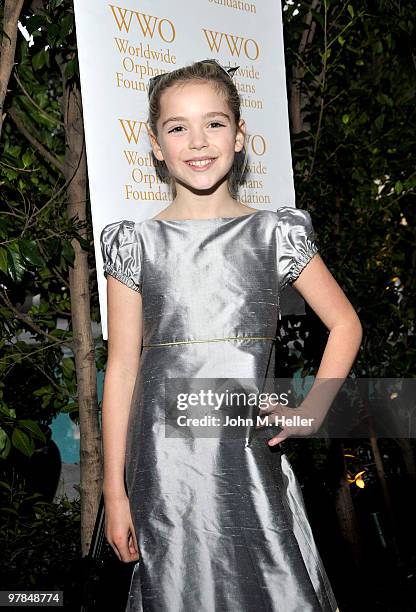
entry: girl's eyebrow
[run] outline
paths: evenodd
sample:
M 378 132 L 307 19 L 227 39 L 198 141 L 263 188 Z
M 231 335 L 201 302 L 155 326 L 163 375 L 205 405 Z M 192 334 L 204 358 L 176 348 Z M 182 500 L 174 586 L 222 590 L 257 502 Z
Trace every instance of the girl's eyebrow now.
M 203 115 L 204 118 L 218 116 L 222 116 L 229 120 L 230 120 L 230 116 L 227 114 L 223 112 L 210 112 Z M 174 116 L 176 117 L 171 117 L 164 121 L 162 125 L 162 129 L 168 122 L 175 121 L 187 121 L 187 118 L 182 116 Z

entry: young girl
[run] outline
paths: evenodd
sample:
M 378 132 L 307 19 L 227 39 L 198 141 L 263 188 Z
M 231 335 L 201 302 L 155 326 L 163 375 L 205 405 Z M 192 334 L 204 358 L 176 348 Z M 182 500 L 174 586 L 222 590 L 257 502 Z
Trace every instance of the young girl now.
M 261 387 L 275 335 L 278 312 L 278 290 L 292 283 L 331 332 L 316 379 L 344 379 L 349 373 L 361 341 L 361 326 L 355 311 L 319 256 L 309 213 L 285 205 L 274 211 L 253 209 L 239 202 L 234 191 L 236 159 L 244 150 L 245 124 L 240 115 L 240 100 L 230 73 L 213 60 L 204 60 L 152 80 L 149 108 L 149 132 L 154 156 L 169 175 L 174 197 L 172 203 L 155 217 L 139 222 L 124 220 L 108 224 L 100 234 L 108 301 L 108 358 L 103 401 L 104 495 L 107 539 L 122 562 L 135 561 L 127 607 L 128 612 L 334 612 L 338 607 L 311 532 L 298 483 L 279 442 L 291 435 L 303 435 L 298 428 L 287 428 L 271 438 L 269 427 L 248 426 L 247 436 L 239 438 L 213 428 L 207 436 L 174 435 L 167 425 L 168 381 L 174 379 L 183 394 L 196 390 L 191 379 L 245 379 Z M 302 414 L 314 414 L 307 396 L 301 407 Z M 279 403 L 278 414 L 287 415 L 290 411 Z M 191 404 L 185 414 L 192 417 Z

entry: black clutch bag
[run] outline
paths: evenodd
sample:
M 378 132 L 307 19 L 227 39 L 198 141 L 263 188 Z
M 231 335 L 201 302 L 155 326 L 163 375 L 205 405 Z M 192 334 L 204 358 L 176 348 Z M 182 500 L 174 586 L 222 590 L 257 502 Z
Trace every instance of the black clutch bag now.
M 127 601 L 130 581 L 135 562 L 127 563 L 120 561 L 105 537 L 105 510 L 103 493 L 101 495 L 100 501 L 90 546 L 88 554 L 83 559 L 81 605 L 80 612 L 100 612 L 104 609 L 109 609 L 113 612 L 124 612 Z

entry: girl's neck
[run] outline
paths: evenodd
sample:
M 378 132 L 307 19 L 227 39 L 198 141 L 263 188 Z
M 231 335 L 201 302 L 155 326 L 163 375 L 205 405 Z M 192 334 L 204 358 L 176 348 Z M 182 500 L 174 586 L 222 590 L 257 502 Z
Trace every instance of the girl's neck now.
M 241 214 L 245 211 L 252 210 L 231 197 L 225 184 L 226 189 L 220 188 L 213 192 L 204 194 L 193 192 L 180 185 L 176 185 L 177 194 L 173 202 L 162 212 L 174 219 L 207 218 L 211 218 L 232 216 Z

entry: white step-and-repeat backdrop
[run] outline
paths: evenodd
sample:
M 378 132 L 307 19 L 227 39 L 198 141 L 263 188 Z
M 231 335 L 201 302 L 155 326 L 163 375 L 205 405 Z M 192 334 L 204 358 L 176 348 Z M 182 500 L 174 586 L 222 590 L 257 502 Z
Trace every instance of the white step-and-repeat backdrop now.
M 168 188 L 157 178 L 152 161 L 150 144 L 146 127 L 149 78 L 198 60 L 216 58 L 223 66 L 240 66 L 233 78 L 242 99 L 242 116 L 247 123 L 248 139 L 249 170 L 240 189 L 239 199 L 251 207 L 274 210 L 283 205 L 295 205 L 295 199 L 290 147 L 281 10 L 280 0 L 254 0 L 250 1 L 224 0 L 139 0 L 121 1 L 115 5 L 102 0 L 74 0 L 91 204 L 103 338 L 107 339 L 106 282 L 103 272 L 99 239 L 102 228 L 110 222 L 125 219 L 139 221 L 154 216 L 169 204 Z M 303 312 L 303 301 L 293 288 L 288 288 L 293 292 L 290 312 Z

